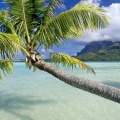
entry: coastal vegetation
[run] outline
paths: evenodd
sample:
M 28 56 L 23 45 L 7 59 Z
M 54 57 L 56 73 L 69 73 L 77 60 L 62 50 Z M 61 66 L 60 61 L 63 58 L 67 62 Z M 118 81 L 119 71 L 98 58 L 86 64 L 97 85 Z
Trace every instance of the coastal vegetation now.
M 12 69 L 13 64 L 12 63 L 13 60 L 16 59 L 16 52 L 21 51 L 26 57 L 26 65 L 29 69 L 34 66 L 34 70 L 39 69 L 49 73 L 55 77 L 66 83 L 70 85 L 100 96 L 114 101 L 120 103 L 120 90 L 103 84 L 74 76 L 67 73 L 50 64 L 44 62 L 43 53 L 39 51 L 43 48 L 47 51 L 45 53 L 50 54 L 52 62 L 56 65 L 62 64 L 63 66 L 68 67 L 74 68 L 78 65 L 83 69 L 95 73 L 94 70 L 83 62 L 75 58 L 68 55 L 62 53 L 58 53 L 51 50 L 54 45 L 58 46 L 58 47 L 63 45 L 65 41 L 71 38 L 76 37 L 81 37 L 85 31 L 93 31 L 99 29 L 103 29 L 109 25 L 109 18 L 104 14 L 105 10 L 92 4 L 88 4 L 83 2 L 79 3 L 69 10 L 62 12 L 56 16 L 55 14 L 56 8 L 61 8 L 61 6 L 65 4 L 63 0 L 51 0 L 46 2 L 45 0 L 3 0 L 8 5 L 9 9 L 4 10 L 0 10 L 0 44 L 1 62 L 5 62 L 0 67 L 4 74 L 9 73 Z
M 120 42 L 104 41 L 97 41 L 99 42 L 95 41 L 97 42 L 92 42 L 86 45 L 85 48 L 81 49 L 83 50 L 76 55 L 78 56 L 74 56 L 77 58 L 83 61 L 120 61 Z

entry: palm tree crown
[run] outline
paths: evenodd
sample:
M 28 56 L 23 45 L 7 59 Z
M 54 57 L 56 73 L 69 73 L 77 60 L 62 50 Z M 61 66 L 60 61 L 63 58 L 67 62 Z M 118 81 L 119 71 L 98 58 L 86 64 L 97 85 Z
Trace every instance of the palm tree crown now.
M 14 0 L 12 1 L 6 0 L 3 1 L 8 4 L 9 8 L 9 10 L 1 10 L 0 13 L 0 35 L 3 42 L 3 38 L 12 43 L 19 43 L 19 45 L 12 50 L 10 49 L 11 47 L 7 48 L 7 54 L 5 51 L 5 46 L 1 48 L 5 56 L 9 57 L 14 54 L 17 49 L 19 48 L 29 56 L 31 52 L 35 50 L 38 46 L 40 48 L 44 46 L 45 49 L 52 48 L 53 45 L 57 45 L 58 47 L 64 44 L 64 41 L 74 37 L 80 37 L 82 36 L 84 31 L 87 30 L 91 30 L 91 31 L 99 29 L 104 28 L 109 24 L 107 16 L 103 14 L 104 10 L 104 9 L 95 6 L 91 4 L 79 3 L 69 10 L 61 13 L 56 16 L 55 17 L 55 13 L 56 7 L 60 8 L 61 4 L 63 4 L 65 0 L 52 0 L 48 2 L 44 0 Z M 52 61 L 55 63 L 62 64 L 69 67 L 75 67 L 77 63 L 78 64 L 83 68 L 94 71 L 89 67 L 82 62 L 81 61 L 64 54 L 60 53 L 52 52 L 50 52 Z M 31 66 L 30 62 L 29 60 L 29 65 Z

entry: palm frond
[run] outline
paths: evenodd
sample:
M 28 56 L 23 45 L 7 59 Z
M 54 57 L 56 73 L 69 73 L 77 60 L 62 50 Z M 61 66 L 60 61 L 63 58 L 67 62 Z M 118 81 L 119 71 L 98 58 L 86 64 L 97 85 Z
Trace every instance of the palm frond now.
M 9 59 L 7 60 L 0 60 L 0 69 L 1 71 L 5 76 L 10 74 L 13 69 L 13 64 Z M 2 75 L 0 73 L 0 79 L 2 79 Z
M 84 26 L 85 30 L 88 29 L 93 30 L 102 29 L 108 26 L 109 25 L 109 21 L 110 19 L 107 15 L 103 14 L 107 11 L 105 9 L 101 7 L 97 7 L 97 6 L 93 4 L 79 3 L 76 5 L 75 4 L 75 8 L 74 6 L 71 10 L 78 10 L 78 8 L 80 12 L 76 13 L 78 15 L 74 16 L 76 20 L 77 16 L 79 18 L 77 19 L 82 19 L 82 21 L 80 22 L 84 23 Z M 78 24 L 77 24 L 78 26 L 80 25 Z M 78 23 L 78 20 L 77 21 Z
M 20 42 L 16 35 L 11 34 L 3 33 L 0 32 L 0 53 L 1 57 L 5 59 L 6 58 L 11 58 L 15 55 L 18 50 L 20 50 Z
M 66 67 L 71 67 L 72 69 L 75 68 L 79 65 L 80 68 L 81 66 L 81 68 L 91 72 L 95 74 L 95 72 L 91 67 L 87 65 L 83 62 L 75 58 L 65 54 L 53 52 L 51 53 L 52 57 L 51 60 L 54 64 L 59 65 L 60 64 Z
M 43 17 L 42 17 L 40 26 L 38 27 L 36 32 L 35 33 L 34 35 L 35 37 L 39 30 L 40 32 L 43 24 L 44 26 L 51 18 L 52 20 L 52 16 L 53 17 L 55 13 L 55 9 L 58 8 L 62 8 L 60 7 L 64 5 L 63 4 L 64 0 L 50 0 L 48 5 L 44 8 L 47 8 L 44 10 Z M 36 44 L 39 44 L 39 42 L 34 40 L 34 38 L 32 42 L 34 43 L 32 43 L 33 45 L 34 48 Z M 49 43 L 48 42 L 48 44 L 49 44 Z
M 100 8 L 90 4 L 80 3 L 82 4 L 78 4 L 73 8 L 67 11 L 60 14 L 52 19 L 51 19 L 43 26 L 41 26 L 41 28 L 37 33 L 34 38 L 37 42 L 38 39 L 40 45 L 43 45 L 48 48 L 53 46 L 55 44 L 59 46 L 60 44 L 61 46 L 62 40 L 64 40 L 69 39 L 73 37 L 81 37 L 84 31 L 89 30 L 93 31 L 94 30 L 105 28 L 109 23 L 109 18 L 102 12 L 105 12 L 103 8 Z
M 10 14 L 14 16 L 14 19 L 17 19 L 16 26 L 17 24 L 19 28 L 20 25 L 23 29 L 22 30 L 24 29 L 25 32 L 24 32 L 27 37 L 27 41 L 30 42 L 31 33 L 32 33 L 34 28 L 39 24 L 40 24 L 40 22 L 44 7 L 44 5 L 42 5 L 44 2 L 44 0 L 16 0 L 12 1 L 8 0 L 3 0 L 10 5 L 12 9 L 11 8 Z
M 46 24 L 44 23 L 48 22 L 48 20 L 54 16 L 55 10 L 57 8 L 62 8 L 59 6 L 63 5 L 63 1 L 65 0 L 51 0 L 48 6 L 47 6 L 45 11 L 43 15 L 43 23 Z
M 14 25 L 10 18 L 9 14 L 8 16 L 8 11 L 6 10 L 1 10 L 0 13 L 0 32 L 10 33 L 15 34 L 16 34 L 14 27 Z

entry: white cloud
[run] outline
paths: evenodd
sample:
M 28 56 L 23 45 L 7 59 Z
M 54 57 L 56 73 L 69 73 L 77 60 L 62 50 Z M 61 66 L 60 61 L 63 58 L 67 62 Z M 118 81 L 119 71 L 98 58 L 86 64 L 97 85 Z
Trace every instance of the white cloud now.
M 107 13 L 106 14 L 111 18 L 110 21 L 110 25 L 105 29 L 100 30 L 92 33 L 85 33 L 83 38 L 81 39 L 76 39 L 78 42 L 78 40 L 82 40 L 87 42 L 96 41 L 105 40 L 120 41 L 120 3 L 113 3 L 115 4 L 111 4 L 109 7 L 105 7 L 103 8 L 107 10 Z

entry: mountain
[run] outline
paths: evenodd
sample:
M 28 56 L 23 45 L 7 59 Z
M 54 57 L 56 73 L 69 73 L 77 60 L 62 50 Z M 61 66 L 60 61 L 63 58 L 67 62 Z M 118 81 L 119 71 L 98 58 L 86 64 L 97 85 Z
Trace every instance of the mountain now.
M 86 61 L 120 61 L 120 42 L 104 41 L 94 41 L 96 42 L 92 42 L 86 45 L 85 48 L 82 49 L 81 52 L 77 53 L 77 56 L 76 57 L 81 60 Z

